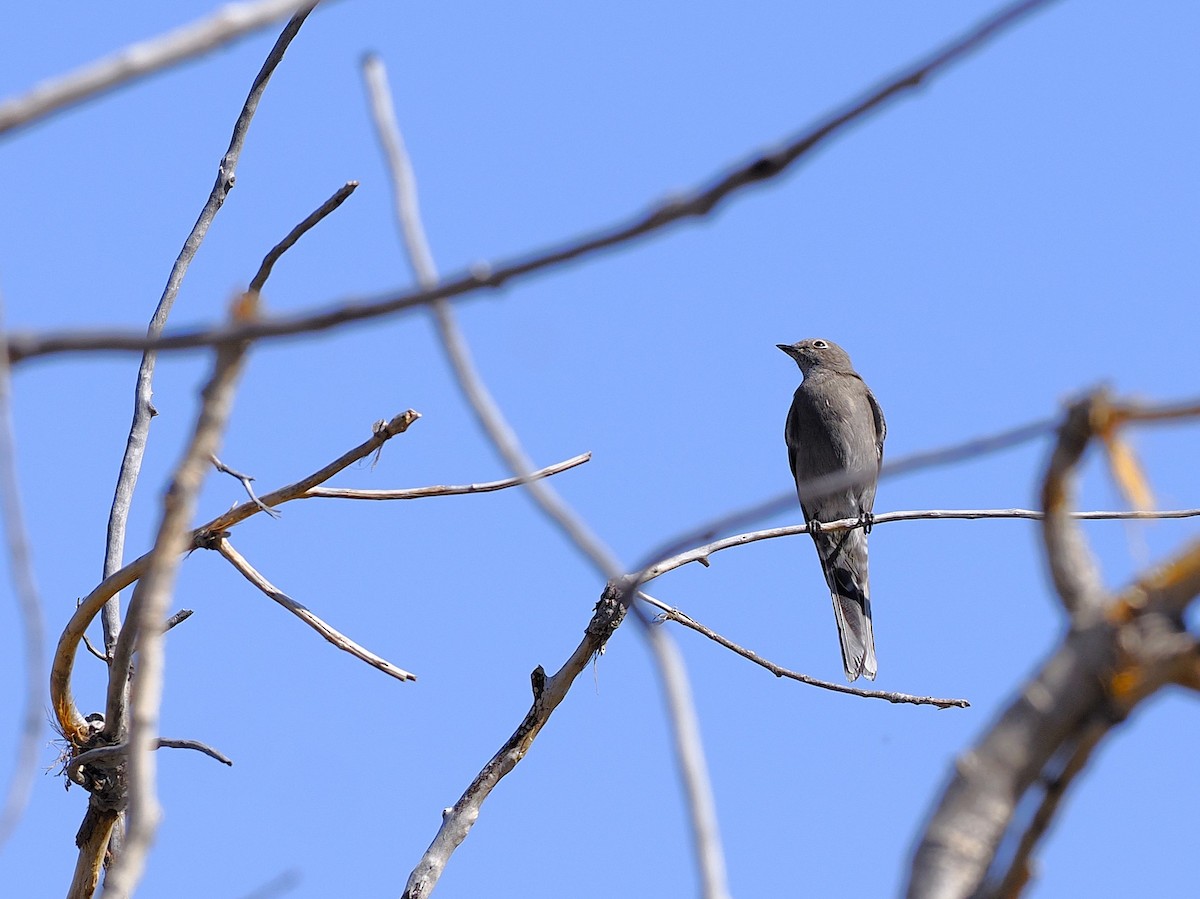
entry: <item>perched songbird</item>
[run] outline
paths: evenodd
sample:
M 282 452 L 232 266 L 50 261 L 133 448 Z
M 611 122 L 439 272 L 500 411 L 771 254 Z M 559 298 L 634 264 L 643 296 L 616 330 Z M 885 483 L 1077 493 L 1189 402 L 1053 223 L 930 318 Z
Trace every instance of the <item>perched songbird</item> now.
M 794 359 L 804 374 L 786 420 L 785 433 L 790 463 L 803 513 L 808 523 L 832 598 L 846 675 L 851 682 L 861 675 L 873 680 L 877 672 L 869 588 L 867 541 L 887 427 L 880 405 L 841 347 L 823 339 L 809 339 L 778 347 Z M 837 532 L 822 532 L 817 524 L 850 518 L 860 519 L 865 526 Z

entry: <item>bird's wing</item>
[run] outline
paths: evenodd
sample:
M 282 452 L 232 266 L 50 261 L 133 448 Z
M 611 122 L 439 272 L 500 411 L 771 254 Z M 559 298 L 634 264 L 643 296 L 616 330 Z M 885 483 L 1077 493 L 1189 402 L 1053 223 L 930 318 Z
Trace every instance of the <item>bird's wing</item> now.
M 887 433 L 887 427 L 885 418 L 881 408 L 877 400 L 874 396 L 869 387 L 866 387 L 866 393 L 874 421 L 876 434 L 876 445 L 880 464 L 882 463 L 883 453 L 883 446 Z

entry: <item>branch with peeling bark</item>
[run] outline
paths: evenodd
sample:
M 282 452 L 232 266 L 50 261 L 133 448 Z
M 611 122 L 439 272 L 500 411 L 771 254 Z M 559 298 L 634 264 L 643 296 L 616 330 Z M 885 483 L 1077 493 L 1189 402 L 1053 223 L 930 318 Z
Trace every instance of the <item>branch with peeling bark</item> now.
M 123 899 L 132 895 L 141 879 L 151 843 L 157 831 L 161 812 L 157 797 L 156 767 L 152 751 L 156 746 L 163 685 L 165 620 L 177 570 L 189 537 L 188 530 L 203 480 L 232 412 L 234 394 L 248 344 L 227 346 L 217 351 L 213 373 L 202 393 L 202 403 L 190 442 L 174 474 L 164 505 L 164 511 L 145 571 L 131 600 L 125 626 L 115 647 L 110 668 L 107 714 L 101 739 L 108 743 L 127 739 L 128 824 L 125 844 L 105 878 L 105 899 Z M 139 663 L 129 696 L 126 692 L 126 675 L 136 646 Z M 236 315 L 254 315 L 257 299 L 236 305 Z
M 861 688 L 818 679 L 783 667 L 739 645 L 697 621 L 687 614 L 639 590 L 637 597 L 660 610 L 660 621 L 673 621 L 696 632 L 764 668 L 776 676 L 793 680 L 823 689 L 868 698 L 879 699 L 898 704 L 930 705 L 940 708 L 967 708 L 970 704 L 966 699 L 941 698 L 888 691 Z
M 1048 508 L 1043 533 L 1052 580 L 1072 624 L 1063 641 L 977 744 L 961 757 L 914 853 L 907 893 L 910 899 L 1018 896 L 1030 877 L 1030 859 L 1069 784 L 1084 767 L 1098 745 L 1141 702 L 1168 684 L 1189 682 L 1195 671 L 1198 641 L 1184 629 L 1182 614 L 1200 592 L 1200 541 L 1194 542 L 1113 597 L 1103 590 L 1096 567 L 1069 506 L 1078 463 L 1093 438 L 1120 423 L 1171 420 L 1183 417 L 1182 407 L 1168 410 L 1117 404 L 1102 392 L 1073 404 L 1061 426 L 1042 490 Z M 998 855 L 1010 832 L 1020 834 L 1011 858 Z M 1033 809 L 1027 821 L 1019 819 L 1019 809 Z
M 210 548 L 214 549 L 251 583 L 273 600 L 291 612 L 333 645 L 400 681 L 416 681 L 416 675 L 399 668 L 385 659 L 364 648 L 329 625 L 304 606 L 282 592 L 256 570 L 229 542 L 224 536 L 217 536 Z

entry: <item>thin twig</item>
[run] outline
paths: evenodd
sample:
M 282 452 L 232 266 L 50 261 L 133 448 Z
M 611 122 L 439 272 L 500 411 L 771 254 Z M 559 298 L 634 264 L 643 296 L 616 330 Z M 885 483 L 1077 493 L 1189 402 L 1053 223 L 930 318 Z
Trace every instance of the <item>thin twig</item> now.
M 489 482 L 450 486 L 432 486 L 387 490 L 314 487 L 298 498 L 335 498 L 365 500 L 406 500 L 437 496 L 466 495 L 495 491 L 526 484 L 531 480 L 549 477 L 590 461 L 591 457 L 590 451 L 530 473 L 527 477 L 515 477 Z
M 299 4 L 292 2 L 285 4 L 289 13 L 299 6 L 306 8 L 292 17 L 276 41 L 256 77 L 235 123 L 228 147 L 219 164 L 215 183 L 173 266 L 147 330 L 148 338 L 158 338 L 162 333 L 188 268 L 234 183 L 236 169 L 249 127 L 269 80 L 314 4 Z M 103 577 L 108 578 L 122 566 L 128 516 L 140 471 L 151 421 L 156 412 L 152 404 L 152 382 L 157 353 L 148 349 L 143 356 L 136 381 L 133 418 L 115 489 L 108 525 Z M 119 596 L 114 595 L 105 608 L 102 617 L 106 654 L 111 658 L 121 629 Z
M 931 705 L 940 708 L 958 707 L 967 708 L 970 704 L 966 699 L 939 698 L 896 692 L 861 688 L 822 680 L 782 667 L 739 645 L 695 620 L 685 613 L 639 590 L 638 597 L 661 611 L 663 620 L 671 620 L 697 632 L 767 670 L 776 676 L 790 679 L 809 685 L 845 694 L 878 699 L 899 704 Z
M 514 476 L 525 480 L 529 493 L 545 515 L 608 581 L 620 574 L 617 557 L 551 486 L 531 479 L 534 464 L 486 386 L 473 361 L 469 347 L 447 299 L 434 300 L 433 310 L 441 341 L 461 388 L 485 433 Z M 711 785 L 707 774 L 698 723 L 682 663 L 668 637 L 645 628 L 663 684 L 688 803 L 705 899 L 720 899 L 728 895 L 725 867 Z M 363 67 L 375 124 L 389 164 L 397 215 L 408 253 L 419 284 L 426 289 L 437 286 L 438 275 L 420 217 L 415 177 L 395 115 L 383 64 L 377 56 L 366 57 Z M 424 881 L 421 889 L 431 889 L 434 882 Z M 416 890 L 411 881 L 409 892 Z
M 384 150 L 391 180 L 396 214 L 406 251 L 419 285 L 426 289 L 436 288 L 439 278 L 420 216 L 415 177 L 396 118 L 383 63 L 377 56 L 369 55 L 363 60 L 363 70 L 376 131 Z M 443 300 L 433 300 L 433 310 L 440 339 L 458 382 L 480 426 L 515 477 L 529 478 L 535 467 L 483 380 L 472 358 L 471 351 L 448 303 Z M 530 481 L 526 485 L 530 495 L 550 521 L 609 579 L 621 572 L 615 555 L 550 486 Z
M 169 739 L 160 737 L 157 742 L 157 748 L 169 748 L 188 749 L 198 751 L 227 766 L 233 766 L 232 760 L 214 748 L 200 741 L 187 739 Z
M 182 609 L 169 617 L 166 621 L 164 627 L 164 632 L 169 631 L 189 618 L 195 613 L 190 609 Z
M 131 45 L 112 55 L 67 74 L 41 83 L 25 94 L 0 102 L 0 135 L 31 123 L 84 100 L 97 96 L 131 81 L 211 51 L 239 37 L 307 7 L 316 6 L 315 0 L 259 0 L 259 2 L 227 5 L 208 17 L 146 41 Z
M 218 350 L 213 372 L 202 393 L 202 405 L 190 441 L 174 475 L 147 568 L 132 596 L 126 626 L 119 639 L 111 663 L 109 699 L 103 734 L 110 743 L 125 738 L 127 710 L 124 691 L 113 686 L 124 683 L 135 639 L 140 660 L 128 708 L 128 824 L 125 843 L 105 879 L 103 899 L 125 899 L 132 895 L 141 878 L 161 813 L 156 794 L 156 766 L 152 750 L 156 745 L 163 684 L 163 638 L 167 607 L 182 554 L 188 548 L 189 526 L 210 457 L 216 450 L 232 410 L 234 390 L 248 345 L 228 345 Z
M 108 656 L 98 650 L 92 643 L 85 633 L 83 636 L 83 642 L 85 647 L 93 656 L 107 664 L 109 660 Z
M 77 648 L 84 632 L 108 598 L 134 583 L 145 574 L 152 554 L 147 553 L 115 572 L 79 601 L 75 612 L 60 635 L 52 664 L 50 682 L 51 704 L 58 728 L 69 741 L 80 746 L 88 739 L 87 723 L 79 711 L 71 693 L 70 684 Z M 264 502 L 272 507 L 300 498 L 309 490 L 358 461 L 378 451 L 391 438 L 406 431 L 421 415 L 410 409 L 374 426 L 371 438 L 348 451 L 332 462 L 307 477 L 265 495 Z M 247 502 L 225 512 L 191 532 L 188 549 L 199 549 L 211 542 L 214 537 L 258 513 L 260 509 L 253 503 Z
M 213 455 L 210 460 L 216 469 L 220 472 L 228 474 L 239 481 L 253 503 L 271 517 L 277 519 L 281 518 L 281 513 L 263 503 L 254 490 L 252 484 L 255 478 L 233 469 L 223 463 L 220 459 Z
M 1032 876 L 1032 857 L 1034 849 L 1045 835 L 1070 785 L 1086 766 L 1094 750 L 1112 727 L 1112 721 L 1102 719 L 1085 724 L 1080 735 L 1071 746 L 1067 761 L 1057 773 L 1044 784 L 1041 801 L 1021 839 L 1002 879 L 995 891 L 983 894 L 991 899 L 1018 899 Z
M 81 768 L 90 765 L 101 765 L 114 768 L 128 753 L 128 743 L 118 743 L 110 745 L 104 745 L 78 753 L 69 761 L 64 770 L 68 778 L 75 783 L 84 783 Z M 232 766 L 232 760 L 214 748 L 200 741 L 158 738 L 154 748 L 179 748 L 199 751 L 228 766 Z
M 690 562 L 697 562 L 707 566 L 709 558 L 714 552 L 767 539 L 807 534 L 809 530 L 808 523 L 761 530 L 732 535 L 697 547 L 690 548 L 649 565 L 644 570 L 643 583 Z M 873 526 L 905 521 L 944 520 L 1041 520 L 1046 517 L 1042 511 L 1026 509 L 944 509 L 940 510 L 909 510 L 879 513 L 872 518 Z M 1200 517 L 1200 508 L 1156 511 L 1091 511 L 1071 512 L 1069 518 L 1081 520 L 1139 520 L 1180 519 Z M 849 518 L 820 523 L 821 530 L 835 532 L 860 528 L 865 525 L 861 518 Z
M 337 209 L 359 186 L 359 181 L 348 181 L 300 223 L 293 228 L 291 232 L 264 257 L 259 269 L 251 280 L 248 290 L 259 292 L 265 284 L 274 265 L 285 252 L 297 243 L 300 238 L 324 218 Z
M 239 553 L 232 546 L 225 537 L 217 537 L 211 546 L 233 565 L 238 572 L 269 597 L 299 618 L 333 645 L 400 681 L 416 681 L 415 675 L 398 667 L 387 660 L 364 648 L 329 625 L 307 608 L 281 591 L 260 573 Z
M 20 731 L 15 763 L 0 815 L 0 848 L 8 840 L 19 823 L 29 800 L 37 770 L 39 740 L 43 723 L 41 681 L 43 675 L 45 632 L 41 601 L 35 580 L 29 539 L 22 506 L 17 468 L 12 403 L 11 371 L 5 359 L 0 359 L 0 513 L 3 517 L 9 571 L 15 594 L 25 664 L 24 705 L 20 718 Z M 6 335 L 4 327 L 3 305 L 0 301 L 0 351 L 4 350 Z
M 37 356 L 68 352 L 171 350 L 218 344 L 230 340 L 275 338 L 302 333 L 314 333 L 490 288 L 495 289 L 515 279 L 620 245 L 680 221 L 709 215 L 723 200 L 749 186 L 778 176 L 816 147 L 909 89 L 913 89 L 1029 14 L 1054 0 L 1026 0 L 1010 5 L 913 66 L 894 75 L 872 91 L 795 136 L 781 149 L 755 158 L 711 179 L 708 185 L 678 194 L 631 219 L 563 243 L 491 266 L 482 263 L 466 273 L 429 288 L 395 291 L 372 297 L 347 299 L 326 310 L 270 319 L 237 328 L 218 327 L 183 331 L 154 340 L 126 332 L 72 332 L 12 335 L 9 350 L 13 363 Z

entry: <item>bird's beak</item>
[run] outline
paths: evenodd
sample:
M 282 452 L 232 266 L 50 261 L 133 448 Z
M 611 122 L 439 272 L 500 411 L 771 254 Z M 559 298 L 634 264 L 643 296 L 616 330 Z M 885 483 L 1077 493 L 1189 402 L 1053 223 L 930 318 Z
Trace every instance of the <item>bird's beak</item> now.
M 777 348 L 784 352 L 793 358 L 795 358 L 796 352 L 795 348 L 791 345 L 777 344 Z

